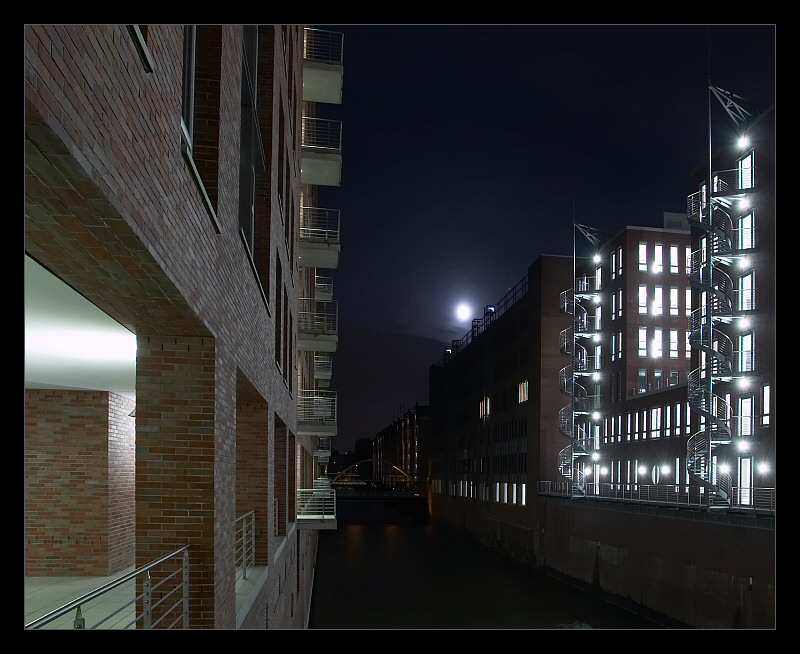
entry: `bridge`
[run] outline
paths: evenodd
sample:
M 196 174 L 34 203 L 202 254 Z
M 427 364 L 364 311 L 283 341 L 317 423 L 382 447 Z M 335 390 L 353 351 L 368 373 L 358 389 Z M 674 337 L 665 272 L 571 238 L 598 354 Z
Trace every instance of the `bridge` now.
M 331 486 L 336 489 L 338 497 L 382 498 L 399 497 L 426 497 L 427 491 L 426 486 L 394 463 L 386 461 L 379 461 L 373 458 L 367 458 L 352 463 L 339 472 L 329 477 Z M 357 474 L 358 465 L 372 464 L 372 478 L 365 478 Z M 380 468 L 377 475 L 376 468 Z

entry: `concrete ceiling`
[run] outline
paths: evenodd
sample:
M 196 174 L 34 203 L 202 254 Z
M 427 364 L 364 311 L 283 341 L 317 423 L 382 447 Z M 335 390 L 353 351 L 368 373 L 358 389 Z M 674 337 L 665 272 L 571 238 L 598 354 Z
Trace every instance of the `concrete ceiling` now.
M 134 334 L 104 313 L 29 257 L 25 256 L 24 280 L 25 330 L 25 388 L 41 389 L 45 388 L 112 391 L 133 399 L 135 395 L 135 360 L 136 340 Z

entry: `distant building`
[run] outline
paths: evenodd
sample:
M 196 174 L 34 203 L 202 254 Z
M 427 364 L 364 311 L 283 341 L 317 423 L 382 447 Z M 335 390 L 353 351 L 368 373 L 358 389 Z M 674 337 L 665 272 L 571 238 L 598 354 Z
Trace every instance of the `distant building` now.
M 639 605 L 695 627 L 774 627 L 775 403 L 775 145 L 774 108 L 738 127 L 750 144 L 718 147 L 710 165 L 691 176 L 686 214 L 666 213 L 662 229 L 629 226 L 610 237 L 586 225 L 573 225 L 577 245 L 571 257 L 542 255 L 507 295 L 485 312 L 430 370 L 430 504 L 433 518 L 459 527 L 483 543 L 550 572 L 626 597 L 637 597 Z M 734 542 L 740 555 L 720 554 Z M 583 254 L 587 241 L 597 258 Z
M 428 460 L 424 448 L 430 443 L 428 407 L 417 404 L 380 431 L 373 440 L 375 468 L 375 476 L 385 487 L 412 490 L 425 490 L 428 472 L 425 466 Z

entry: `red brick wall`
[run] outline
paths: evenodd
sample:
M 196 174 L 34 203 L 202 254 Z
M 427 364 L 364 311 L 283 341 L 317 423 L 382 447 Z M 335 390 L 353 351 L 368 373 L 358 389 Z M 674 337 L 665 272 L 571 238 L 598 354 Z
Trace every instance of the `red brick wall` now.
M 127 416 L 134 406 L 130 400 L 98 391 L 28 390 L 26 394 L 25 479 L 26 574 L 34 576 L 51 575 L 78 575 L 99 576 L 112 574 L 133 564 L 133 458 L 134 444 L 133 419 Z

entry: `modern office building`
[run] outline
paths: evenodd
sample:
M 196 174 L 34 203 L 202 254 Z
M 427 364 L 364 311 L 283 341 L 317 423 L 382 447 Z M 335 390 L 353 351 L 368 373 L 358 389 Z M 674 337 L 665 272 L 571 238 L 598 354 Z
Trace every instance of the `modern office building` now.
M 586 225 L 571 224 L 575 244 L 571 256 L 542 256 L 532 264 L 526 276 L 449 348 L 430 372 L 431 472 L 429 487 L 432 518 L 456 525 L 486 545 L 554 574 L 697 628 L 774 627 L 775 619 L 775 191 L 774 108 L 760 114 L 746 110 L 733 95 L 710 87 L 734 120 L 729 143 L 715 144 L 713 160 L 688 178 L 687 214 L 665 214 L 663 228 L 627 227 L 612 236 Z
M 341 184 L 341 123 L 324 118 L 326 104 L 342 102 L 342 35 L 299 25 L 26 25 L 24 29 L 25 73 L 25 372 L 24 565 L 26 580 L 126 578 L 135 589 L 128 628 L 305 628 L 310 603 L 318 529 L 336 528 L 335 492 L 318 481 L 336 431 L 336 394 L 327 388 L 337 337 L 337 310 L 329 274 L 339 264 L 339 214 L 317 204 L 317 187 Z M 32 606 L 26 594 L 26 626 L 50 629 L 59 622 L 41 619 L 53 605 Z M 88 600 L 65 616 L 77 626 L 93 627 L 97 606 Z

